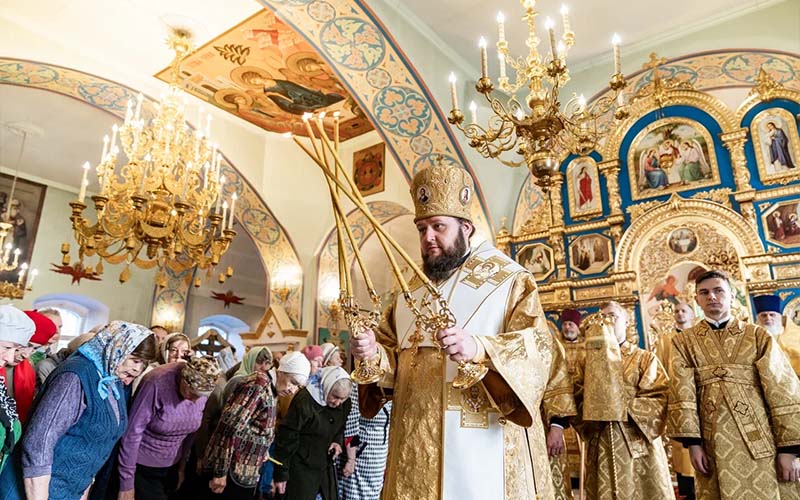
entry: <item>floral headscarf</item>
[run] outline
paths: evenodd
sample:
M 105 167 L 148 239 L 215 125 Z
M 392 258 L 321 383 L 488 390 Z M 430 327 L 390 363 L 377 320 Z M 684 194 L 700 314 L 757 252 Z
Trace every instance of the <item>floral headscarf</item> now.
M 97 335 L 80 347 L 77 351 L 91 361 L 99 373 L 101 378 L 98 385 L 98 391 L 102 399 L 107 399 L 111 387 L 114 398 L 118 400 L 120 396 L 116 382 L 119 380 L 115 373 L 117 368 L 142 342 L 148 336 L 154 334 L 151 330 L 141 325 L 120 321 L 114 321 L 97 333 Z

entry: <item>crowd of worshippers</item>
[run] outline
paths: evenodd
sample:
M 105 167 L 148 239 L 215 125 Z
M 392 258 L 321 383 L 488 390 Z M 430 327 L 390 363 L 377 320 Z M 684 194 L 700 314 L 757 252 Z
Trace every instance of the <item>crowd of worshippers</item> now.
M 334 344 L 311 345 L 299 352 L 273 353 L 266 347 L 252 347 L 240 363 L 223 374 L 214 358 L 193 353 L 188 336 L 118 320 L 73 339 L 66 348 L 56 350 L 61 322 L 56 310 L 23 311 L 8 305 L 0 307 L 0 499 L 181 499 L 253 498 L 303 500 L 380 499 L 387 457 L 391 401 L 371 419 L 359 415 L 358 390 L 342 367 L 343 355 Z M 755 322 L 744 321 L 731 314 L 736 291 L 725 272 L 712 270 L 695 278 L 695 304 L 673 301 L 675 330 L 661 334 L 651 352 L 629 341 L 630 312 L 622 305 L 611 301 L 601 307 L 605 341 L 584 327 L 590 321 L 574 308 L 562 311 L 560 323 L 561 368 L 569 371 L 575 404 L 569 414 L 552 414 L 545 394 L 541 404 L 550 424 L 545 434 L 556 499 L 612 500 L 621 491 L 636 499 L 700 498 L 727 499 L 749 498 L 770 499 L 800 498 L 800 378 L 800 329 L 785 329 L 778 295 L 755 296 Z M 757 473 L 758 484 L 737 480 L 744 471 Z M 565 457 L 578 453 L 578 482 L 571 481 L 576 465 Z
M 343 368 L 343 353 L 334 344 L 312 345 L 299 352 L 275 353 L 263 346 L 250 348 L 239 363 L 223 374 L 215 357 L 193 352 L 189 337 L 182 333 L 169 333 L 162 327 L 115 321 L 72 339 L 66 347 L 58 349 L 61 319 L 57 310 L 24 311 L 4 304 L 0 312 L 0 500 L 23 499 L 242 499 L 335 500 L 380 499 L 387 452 L 390 406 L 370 420 L 358 413 L 357 388 Z

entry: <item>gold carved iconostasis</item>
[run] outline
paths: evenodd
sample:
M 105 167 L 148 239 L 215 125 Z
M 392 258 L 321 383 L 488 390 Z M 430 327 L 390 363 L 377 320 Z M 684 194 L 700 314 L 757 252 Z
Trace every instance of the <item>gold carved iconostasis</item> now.
M 544 193 L 531 178 L 522 187 L 511 229 L 504 226 L 498 234 L 498 244 L 535 275 L 551 329 L 556 330 L 561 309 L 575 308 L 586 314 L 596 311 L 604 301 L 617 300 L 628 309 L 631 319 L 629 338 L 650 347 L 665 322 L 672 324 L 672 307 L 681 301 L 693 303 L 693 278 L 711 267 L 728 271 L 734 280 L 734 314 L 751 317 L 751 297 L 764 293 L 778 293 L 786 306 L 784 313 L 800 325 L 800 168 L 800 82 L 794 74 L 800 70 L 800 57 L 784 54 L 729 51 L 667 61 L 654 56 L 630 80 L 630 115 L 610 132 L 600 150 L 583 157 L 564 157 L 555 187 Z M 714 88 L 747 86 L 748 93 L 733 109 L 710 91 Z

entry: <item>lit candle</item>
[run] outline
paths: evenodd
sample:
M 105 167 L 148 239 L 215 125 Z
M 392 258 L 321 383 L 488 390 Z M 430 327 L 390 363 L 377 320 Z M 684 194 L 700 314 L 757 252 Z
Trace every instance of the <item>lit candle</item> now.
M 582 113 L 585 111 L 586 107 L 586 99 L 583 94 L 581 94 L 578 99 L 579 112 Z
M 34 281 L 38 274 L 38 270 L 37 269 L 33 269 L 30 273 L 28 281 L 26 288 L 31 289 L 33 285 Z
M 237 198 L 237 194 L 233 193 L 232 195 L 230 209 L 228 228 L 231 229 L 233 225 L 235 210 L 235 206 Z
M 507 78 L 506 67 L 506 59 L 504 54 L 500 52 L 499 51 L 498 56 L 500 62 L 499 67 L 500 65 L 500 78 Z
M 621 74 L 621 58 L 620 49 L 621 39 L 617 33 L 614 33 L 612 39 L 615 74 Z
M 90 168 L 90 164 L 88 161 L 83 164 L 83 173 L 80 187 L 79 196 L 79 202 L 83 203 L 85 198 L 86 190 L 88 183 L 88 172 Z
M 552 57 L 554 60 L 558 58 L 557 53 L 557 47 L 555 37 L 554 26 L 554 22 L 549 16 L 545 22 L 545 27 L 548 32 Z
M 4 248 L 3 259 L 2 258 L 3 263 L 7 263 L 9 261 L 9 257 L 11 253 L 11 251 L 13 247 L 12 243 L 8 243 L 7 242 Z
M 485 37 L 480 37 L 479 42 L 480 55 L 481 65 L 481 78 L 488 78 L 488 68 L 487 47 L 487 43 Z
M 18 248 L 14 250 L 13 255 L 14 253 L 14 259 L 13 264 L 15 267 L 18 263 L 19 257 L 21 253 L 21 250 Z
M 21 284 L 23 283 L 23 280 L 26 272 L 28 268 L 28 264 L 24 263 L 20 266 L 20 270 L 18 274 L 18 283 Z
M 502 12 L 498 12 L 496 19 L 498 27 L 498 42 L 506 42 L 505 35 L 505 31 L 504 27 L 505 17 Z
M 117 139 L 118 127 L 115 123 L 112 127 L 112 135 L 110 143 L 110 147 L 112 151 L 112 153 Z
M 562 18 L 563 29 L 565 33 L 571 31 L 568 14 L 569 14 L 569 10 L 567 4 L 562 4 L 560 9 L 560 13 Z
M 452 109 L 457 111 L 458 107 L 458 103 L 456 85 L 456 76 L 452 71 L 449 76 L 451 99 Z
M 108 153 L 109 140 L 109 136 L 108 135 L 104 135 L 103 140 L 103 147 L 100 160 L 100 163 L 104 162 L 106 157 Z
M 565 62 L 566 54 L 566 46 L 563 41 L 559 41 L 557 45 L 558 58 Z
M 218 189 L 216 203 L 215 208 L 215 212 L 218 213 L 220 212 L 220 206 L 222 197 L 222 193 L 223 185 L 225 181 L 224 176 L 220 176 L 219 179 Z
M 129 99 L 127 102 L 127 107 L 125 117 L 125 125 L 129 124 L 132 118 L 133 114 L 132 101 Z
M 228 205 L 227 200 L 222 203 L 222 210 L 223 208 L 222 215 L 222 222 L 221 229 L 224 230 L 226 229 L 226 224 Z
M 138 121 L 140 119 L 143 100 L 143 94 L 139 93 L 137 96 L 137 102 L 136 109 L 134 115 L 134 120 Z
M 471 114 L 471 119 L 472 123 L 477 123 L 477 105 L 474 101 L 470 101 L 469 109 Z

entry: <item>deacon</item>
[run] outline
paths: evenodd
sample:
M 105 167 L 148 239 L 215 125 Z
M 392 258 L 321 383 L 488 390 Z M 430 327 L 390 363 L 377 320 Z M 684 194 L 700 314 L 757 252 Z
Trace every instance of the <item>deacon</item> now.
M 670 439 L 672 470 L 676 473 L 678 485 L 678 494 L 686 500 L 695 500 L 694 475 L 694 470 L 692 466 L 688 450 L 678 441 Z M 674 331 L 663 335 L 659 338 L 656 347 L 656 355 L 669 374 L 672 339 L 678 333 L 689 328 L 694 325 L 696 317 L 693 307 L 685 302 L 679 302 L 674 308 L 673 315 L 675 326 Z
M 697 498 L 727 500 L 800 498 L 800 465 L 796 459 L 800 437 L 800 382 L 774 338 L 762 327 L 735 319 L 731 315 L 733 295 L 729 276 L 721 271 L 711 269 L 696 278 L 696 302 L 704 310 L 705 320 L 674 336 L 672 346 L 668 434 L 688 446 L 695 475 Z
M 394 500 L 472 500 L 553 499 L 553 493 L 545 436 L 549 418 L 575 414 L 572 389 L 563 354 L 547 327 L 533 275 L 487 242 L 470 246 L 470 238 L 475 231 L 470 213 L 474 188 L 469 174 L 463 168 L 435 165 L 419 171 L 411 182 L 424 272 L 435 283 L 456 319 L 456 326 L 439 331 L 417 330 L 414 317 L 401 295 L 388 306 L 378 332 L 369 331 L 353 340 L 353 355 L 358 359 L 377 358 L 385 374 L 378 383 L 359 387 L 361 414 L 370 419 L 387 399 L 393 400 L 389 453 L 383 498 Z M 459 361 L 483 362 L 490 370 L 481 383 L 460 392 L 452 387 Z M 410 283 L 416 301 L 429 293 L 418 281 Z M 544 422 L 539 409 L 544 399 L 546 417 Z
M 761 295 L 753 297 L 754 308 L 756 313 L 756 324 L 764 328 L 772 336 L 778 338 L 784 331 L 783 319 L 781 305 L 781 299 L 776 295 Z
M 601 311 L 611 320 L 616 344 L 604 354 L 596 351 L 594 344 L 587 345 L 586 362 L 578 371 L 575 393 L 583 398 L 579 403 L 581 421 L 579 431 L 586 446 L 587 461 L 586 500 L 605 500 L 628 499 L 636 500 L 675 499 L 667 457 L 660 437 L 664 432 L 667 404 L 668 378 L 664 369 L 652 352 L 640 348 L 627 340 L 628 313 L 618 302 L 608 302 Z M 621 410 L 621 417 L 597 417 L 608 413 L 609 408 Z M 601 398 L 589 398 L 587 390 L 590 386 Z M 605 358 L 606 363 L 598 363 L 597 355 Z M 617 381 L 614 388 L 606 380 Z M 609 372 L 600 380 L 592 378 L 602 376 L 604 372 Z

